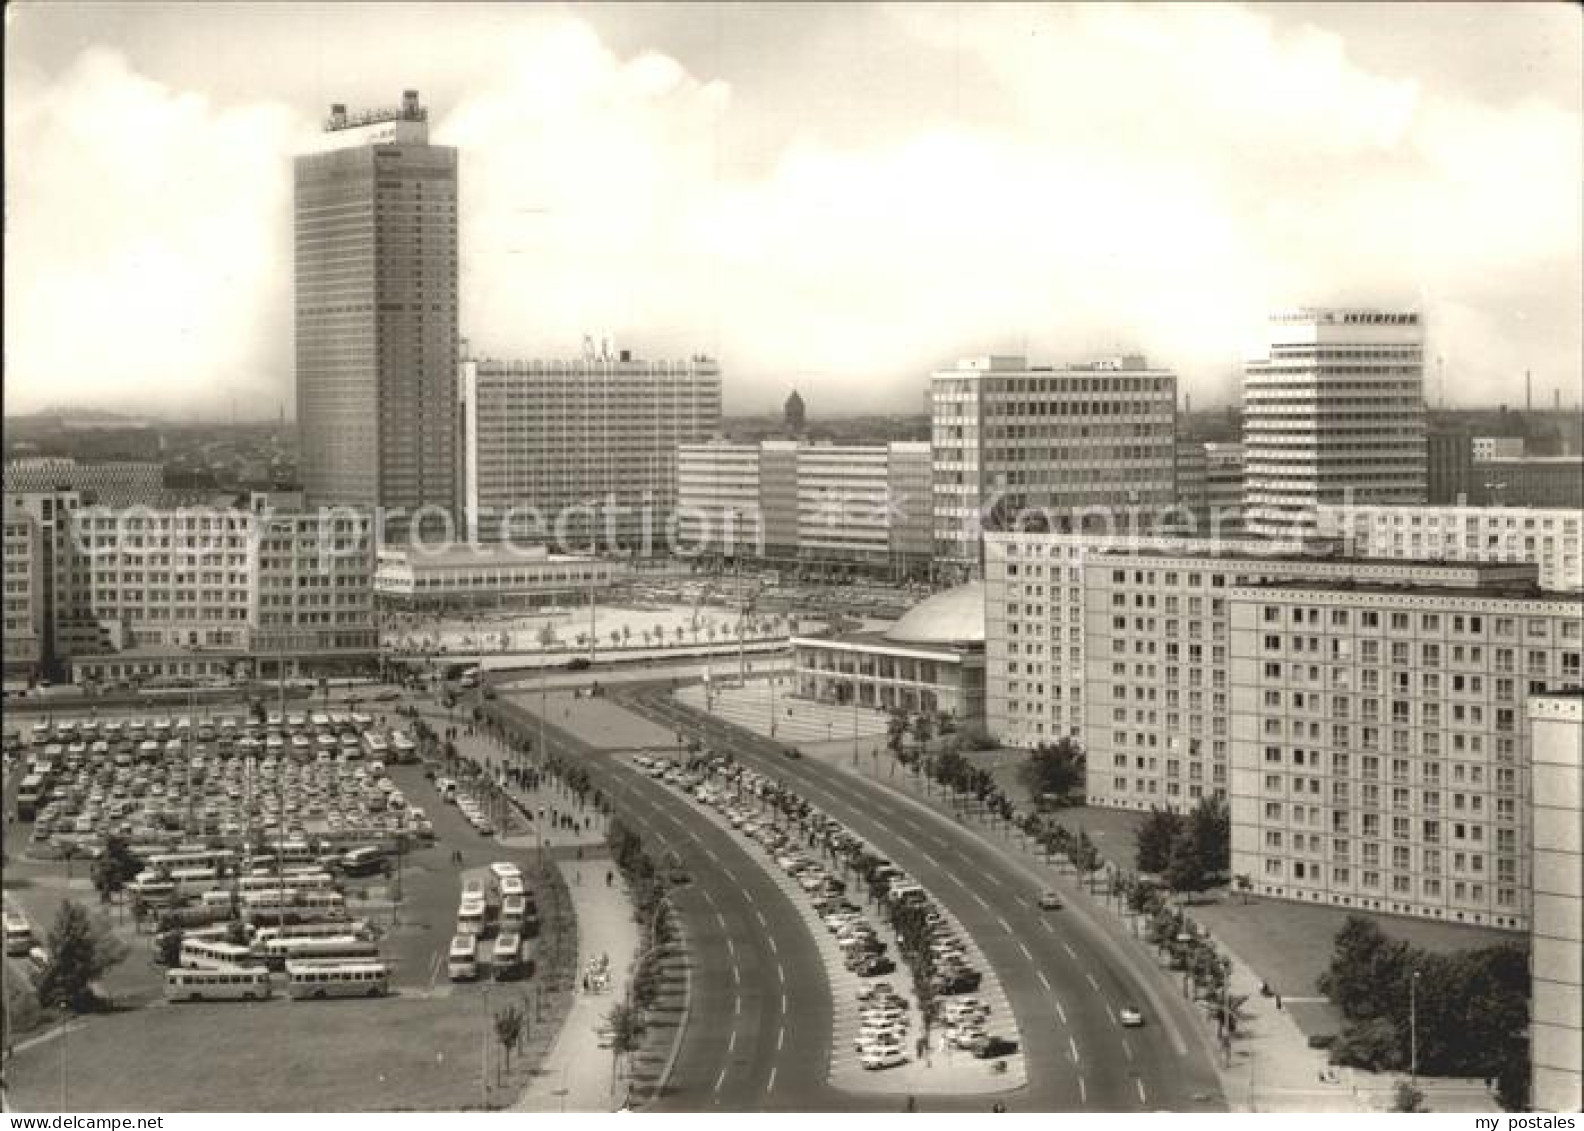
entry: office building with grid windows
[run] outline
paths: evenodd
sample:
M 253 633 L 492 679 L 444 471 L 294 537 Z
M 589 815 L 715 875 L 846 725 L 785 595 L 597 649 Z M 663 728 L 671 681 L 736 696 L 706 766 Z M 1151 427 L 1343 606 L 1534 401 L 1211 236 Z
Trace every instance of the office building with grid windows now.
M 935 554 L 975 573 L 981 568 L 982 531 L 1003 524 L 1001 516 L 1036 510 L 1048 512 L 1053 528 L 1091 520 L 1098 510 L 1115 517 L 1131 510 L 1155 512 L 1176 506 L 1176 380 L 1172 372 L 1151 368 L 1143 357 L 1129 356 L 1062 368 L 1030 366 L 1025 358 L 997 356 L 962 359 L 956 367 L 934 372 L 931 382 Z

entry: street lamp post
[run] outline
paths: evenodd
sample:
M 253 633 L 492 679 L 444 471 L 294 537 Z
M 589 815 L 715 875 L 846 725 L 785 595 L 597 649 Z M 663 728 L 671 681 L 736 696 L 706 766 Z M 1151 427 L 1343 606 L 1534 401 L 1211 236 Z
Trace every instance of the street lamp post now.
M 1411 975 L 1410 984 L 1410 1080 L 1416 1082 L 1417 1074 L 1417 986 L 1420 975 L 1420 971 L 1414 970 Z

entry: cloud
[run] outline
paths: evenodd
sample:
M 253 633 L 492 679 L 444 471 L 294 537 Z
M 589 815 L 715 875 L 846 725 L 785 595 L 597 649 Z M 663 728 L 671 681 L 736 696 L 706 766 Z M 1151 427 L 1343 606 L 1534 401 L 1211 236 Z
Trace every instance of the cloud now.
M 446 28 L 444 58 L 467 59 L 434 83 L 463 94 L 433 108 L 436 141 L 460 148 L 463 333 L 494 356 L 568 354 L 588 332 L 658 358 L 709 352 L 723 360 L 729 408 L 765 408 L 798 383 L 812 410 L 918 407 L 926 372 L 964 353 L 1022 351 L 1048 361 L 1135 349 L 1179 370 L 1199 403 L 1236 396 L 1237 366 L 1267 309 L 1312 301 L 1423 302 L 1456 401 L 1512 400 L 1511 374 L 1528 366 L 1576 387 L 1580 344 L 1579 114 L 1539 98 L 1496 104 L 1358 65 L 1339 36 L 1232 6 L 1007 5 L 961 9 L 909 6 L 871 10 L 861 26 L 879 42 L 870 74 L 827 67 L 818 99 L 798 100 L 788 75 L 742 69 L 731 84 L 655 50 L 619 55 L 579 18 L 457 20 Z M 19 406 L 65 399 L 158 406 L 291 399 L 289 159 L 313 124 L 285 103 L 218 103 L 149 78 L 101 48 L 58 76 L 13 84 L 7 112 L 12 160 L 8 392 Z M 842 115 L 863 115 L 863 91 L 883 88 L 893 107 L 913 88 L 931 113 L 855 131 Z M 974 104 L 959 117 L 939 113 L 945 83 Z

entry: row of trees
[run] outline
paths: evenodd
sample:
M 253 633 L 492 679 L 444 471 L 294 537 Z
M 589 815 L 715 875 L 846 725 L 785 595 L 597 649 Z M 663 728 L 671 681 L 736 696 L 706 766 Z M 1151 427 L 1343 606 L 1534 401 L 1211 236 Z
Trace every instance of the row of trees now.
M 1135 863 L 1141 873 L 1161 875 L 1169 889 L 1178 893 L 1200 892 L 1224 880 L 1230 870 L 1230 814 L 1226 802 L 1219 797 L 1206 796 L 1187 815 L 1153 806 L 1135 835 Z
M 1332 959 L 1317 985 L 1341 1010 L 1350 1024 L 1330 1052 L 1334 1061 L 1373 1070 L 1417 1070 L 1426 1074 L 1496 1079 L 1498 1100 L 1509 1110 L 1521 1110 L 1529 1100 L 1529 1059 L 1527 1041 L 1529 978 L 1527 948 L 1517 942 L 1441 955 L 1387 936 L 1376 923 L 1362 916 L 1351 916 L 1336 937 Z M 1417 1064 L 1412 1063 L 1417 1039 Z
M 608 826 L 607 841 L 613 858 L 627 885 L 635 919 L 646 932 L 648 948 L 639 953 L 626 1000 L 614 1004 L 603 1019 L 611 1035 L 612 1061 L 612 1087 L 613 1091 L 622 1057 L 628 1058 L 630 1068 L 632 1054 L 639 1048 L 648 1025 L 647 1015 L 658 1000 L 664 975 L 660 962 L 679 935 L 674 909 L 669 902 L 667 874 L 646 849 L 640 837 L 615 817 Z

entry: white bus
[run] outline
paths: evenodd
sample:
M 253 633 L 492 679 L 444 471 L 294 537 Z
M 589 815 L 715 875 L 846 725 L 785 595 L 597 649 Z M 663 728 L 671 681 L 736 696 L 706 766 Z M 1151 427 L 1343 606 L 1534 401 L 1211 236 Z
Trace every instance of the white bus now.
M 360 939 L 368 937 L 368 924 L 362 920 L 342 920 L 334 921 L 265 926 L 258 929 L 252 939 L 256 950 L 262 950 L 264 943 L 274 939 L 342 938 L 350 937 Z
M 34 944 L 31 928 L 27 919 L 19 913 L 6 909 L 3 916 L 4 952 L 7 957 L 25 957 Z
M 505 933 L 497 938 L 491 951 L 491 964 L 495 980 L 506 980 L 518 977 L 522 971 L 522 948 L 520 936 L 514 933 Z
M 146 861 L 149 867 L 155 869 L 163 868 L 173 872 L 192 869 L 207 869 L 214 871 L 224 868 L 229 870 L 234 862 L 236 854 L 232 849 L 218 848 L 183 847 L 173 852 L 159 853 L 149 856 Z
M 525 897 L 520 894 L 503 898 L 500 921 L 501 931 L 523 933 L 527 924 L 527 902 Z
M 448 978 L 452 981 L 472 980 L 478 978 L 477 953 L 477 936 L 465 933 L 458 933 L 451 942 L 448 955 L 447 968 Z
M 277 891 L 284 887 L 288 890 L 305 891 L 332 891 L 336 885 L 335 879 L 330 873 L 315 869 L 289 869 L 278 875 L 256 873 L 241 877 L 236 882 L 238 889 L 245 894 L 268 891 Z
M 457 923 L 458 933 L 473 936 L 481 936 L 485 933 L 486 917 L 486 908 L 483 899 L 464 899 L 459 908 Z
M 244 909 L 250 916 L 267 916 L 283 912 L 309 918 L 345 918 L 345 896 L 335 891 L 301 891 L 290 888 L 280 891 L 274 887 L 260 891 L 243 894 Z
M 167 971 L 165 993 L 168 1001 L 237 1000 L 266 1000 L 272 995 L 269 973 L 264 967 L 254 966 L 225 969 L 174 969 Z
M 294 961 L 287 964 L 286 971 L 290 996 L 296 999 L 323 999 L 331 997 L 382 996 L 389 992 L 389 967 L 383 962 L 357 962 L 335 963 Z
M 180 965 L 185 969 L 228 969 L 244 965 L 252 960 L 254 954 L 249 947 L 210 939 L 184 937 L 180 949 Z
M 298 937 L 272 938 L 265 941 L 259 949 L 266 964 L 274 969 L 282 969 L 294 962 L 303 961 L 327 962 L 370 961 L 378 958 L 379 951 L 376 943 L 348 935 L 326 937 Z

